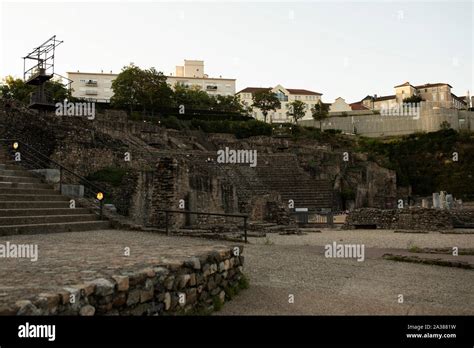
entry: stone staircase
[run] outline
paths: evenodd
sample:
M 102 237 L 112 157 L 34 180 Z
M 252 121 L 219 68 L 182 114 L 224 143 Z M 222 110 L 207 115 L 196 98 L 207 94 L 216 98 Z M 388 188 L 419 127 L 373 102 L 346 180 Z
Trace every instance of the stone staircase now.
M 4 151 L 0 147 L 0 236 L 22 234 L 33 234 L 67 232 L 105 229 L 109 227 L 109 221 L 99 221 L 99 217 L 88 209 L 82 208 L 69 209 L 69 198 L 54 190 L 52 185 L 44 183 L 38 178 L 14 162 L 8 159 Z
M 215 152 L 200 152 L 192 155 L 194 162 L 194 170 L 201 173 L 218 174 L 222 175 L 228 178 L 238 186 L 238 195 L 243 201 L 247 201 L 251 196 L 264 194 L 273 191 L 280 193 L 283 202 L 287 203 L 290 199 L 294 201 L 296 208 L 307 208 L 311 211 L 315 211 L 323 208 L 334 208 L 334 193 L 331 180 L 317 179 L 313 178 L 301 168 L 295 155 L 293 154 L 260 154 L 258 157 L 257 166 L 253 167 L 243 164 L 236 165 L 230 164 L 219 165 L 216 163 L 206 163 L 207 158 L 216 158 Z
M 311 211 L 323 208 L 332 208 L 334 203 L 334 195 L 332 185 L 330 180 L 318 179 L 314 179 L 299 166 L 296 156 L 288 154 L 280 155 L 272 154 L 274 155 L 265 155 L 259 156 L 259 161 L 256 168 L 259 178 L 265 186 L 280 193 L 283 201 L 286 202 L 293 200 L 296 208 L 307 208 Z

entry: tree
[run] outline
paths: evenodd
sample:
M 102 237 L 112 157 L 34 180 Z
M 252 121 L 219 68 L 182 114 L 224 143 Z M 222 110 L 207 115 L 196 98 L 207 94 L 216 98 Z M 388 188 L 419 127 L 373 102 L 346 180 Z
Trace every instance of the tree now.
M 172 98 L 173 92 L 167 83 L 166 75 L 165 77 L 162 72 L 158 72 L 154 67 L 143 71 L 143 84 L 138 95 L 139 101 L 142 105 L 144 111 L 151 111 L 152 115 L 157 110 L 164 107 L 169 107 L 172 103 Z
M 30 94 L 36 91 L 36 87 L 26 84 L 23 80 L 18 78 L 16 79 L 11 76 L 7 76 L 4 80 L 5 80 L 4 84 L 0 86 L 0 91 L 2 98 L 7 99 L 13 99 L 18 101 L 23 104 L 27 105 L 30 101 Z M 50 80 L 45 83 L 45 94 L 51 98 L 53 102 L 59 102 L 70 97 L 70 92 L 64 85 L 60 80 Z
M 443 121 L 440 125 L 440 130 L 447 130 L 451 128 L 451 124 L 449 122 L 445 121 Z
M 45 87 L 45 93 L 55 102 L 60 102 L 65 100 L 66 99 L 71 99 L 71 91 L 65 87 L 65 85 L 60 81 L 62 80 L 51 80 L 46 82 Z
M 211 97 L 204 91 L 198 86 L 191 86 L 189 87 L 178 83 L 175 87 L 173 97 L 175 106 L 185 105 L 185 109 L 186 108 L 199 110 L 210 109 L 213 102 Z
M 299 119 L 304 117 L 306 113 L 306 109 L 307 105 L 303 102 L 299 100 L 295 100 L 295 101 L 289 103 L 289 111 L 287 111 L 287 115 L 290 117 L 294 117 L 293 118 L 296 124 Z
M 5 83 L 0 87 L 2 96 L 5 99 L 13 99 L 18 101 L 24 104 L 28 104 L 30 98 L 30 94 L 34 91 L 34 87 L 26 84 L 22 79 L 16 79 L 11 76 L 7 76 L 5 79 Z
M 275 110 L 281 107 L 280 101 L 274 93 L 270 91 L 259 91 L 253 94 L 253 102 L 252 106 L 260 109 L 264 116 L 264 121 L 267 122 L 267 116 L 269 111 Z
M 215 108 L 220 111 L 224 112 L 241 113 L 241 114 L 245 112 L 244 106 L 242 104 L 238 95 L 230 96 L 225 96 L 217 95 L 216 97 L 212 97 L 214 105 Z
M 424 100 L 422 98 L 422 97 L 418 95 L 413 95 L 409 97 L 403 99 L 403 103 L 412 103 L 417 104 Z
M 145 73 L 139 68 L 132 63 L 129 65 L 124 67 L 121 72 L 112 83 L 112 87 L 114 94 L 111 100 L 111 104 L 114 106 L 129 109 L 130 113 L 138 108 L 143 100 L 143 86 L 145 82 Z
M 311 107 L 312 116 L 315 121 L 319 121 L 320 125 L 320 130 L 322 130 L 322 121 L 328 117 L 329 109 L 329 105 L 322 103 L 320 99 L 317 104 L 316 103 L 312 109 Z

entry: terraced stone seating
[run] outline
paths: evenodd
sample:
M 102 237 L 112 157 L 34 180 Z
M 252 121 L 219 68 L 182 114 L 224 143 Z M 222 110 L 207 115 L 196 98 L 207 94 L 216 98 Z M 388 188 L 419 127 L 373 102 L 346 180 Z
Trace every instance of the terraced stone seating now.
M 329 208 L 333 207 L 333 189 L 330 180 L 314 179 L 300 167 L 295 155 L 289 154 L 280 155 L 274 154 L 272 155 L 259 156 L 259 162 L 256 168 L 259 177 L 265 186 L 280 193 L 283 201 L 286 202 L 293 200 L 296 208 L 308 208 L 311 212 L 323 208 Z
M 333 189 L 330 181 L 322 179 L 314 179 L 300 167 L 295 154 L 259 154 L 256 167 L 251 167 L 245 164 L 228 164 L 206 163 L 206 158 L 212 158 L 216 156 L 214 152 L 201 153 L 193 155 L 194 162 L 197 169 L 204 173 L 212 167 L 214 172 L 219 172 L 239 184 L 239 195 L 243 200 L 248 199 L 254 195 L 263 194 L 273 190 L 280 193 L 283 202 L 288 202 L 291 198 L 297 208 L 307 208 L 312 211 L 333 207 Z
M 69 204 L 70 198 L 62 195 L 49 184 L 42 182 L 42 180 L 20 166 L 13 161 L 8 159 L 5 152 L 0 147 L 0 235 L 30 234 L 81 231 L 105 229 L 109 227 L 109 222 L 102 220 L 88 209 L 82 208 L 71 209 Z

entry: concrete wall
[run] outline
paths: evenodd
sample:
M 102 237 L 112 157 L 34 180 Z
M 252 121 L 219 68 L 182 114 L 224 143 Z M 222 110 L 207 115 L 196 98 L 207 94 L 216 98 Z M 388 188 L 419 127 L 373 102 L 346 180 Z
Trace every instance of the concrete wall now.
M 346 133 L 356 133 L 363 136 L 374 137 L 413 134 L 415 132 L 431 132 L 439 130 L 441 124 L 445 121 L 449 123 L 454 130 L 469 130 L 474 131 L 474 112 L 456 110 L 454 109 L 442 109 L 422 108 L 420 114 L 419 118 L 411 116 L 360 115 L 350 116 L 342 116 L 330 117 L 322 122 L 322 129 L 339 129 Z M 305 126 L 311 126 L 319 128 L 319 122 L 312 120 L 300 120 L 299 124 Z

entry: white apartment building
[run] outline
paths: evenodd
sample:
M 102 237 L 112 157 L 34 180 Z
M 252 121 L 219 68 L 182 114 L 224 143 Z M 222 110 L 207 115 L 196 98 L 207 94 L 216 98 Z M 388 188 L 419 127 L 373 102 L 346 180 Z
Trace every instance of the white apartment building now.
M 172 89 L 178 83 L 188 87 L 197 86 L 210 95 L 216 95 L 231 96 L 235 94 L 235 79 L 221 78 L 212 78 L 204 73 L 204 61 L 192 60 L 185 60 L 183 66 L 177 66 L 175 75 L 166 76 L 168 83 Z M 112 81 L 119 75 L 111 73 L 90 73 L 76 71 L 78 72 L 67 72 L 67 76 L 72 82 L 72 96 L 79 98 L 97 102 L 109 103 L 112 96 L 113 96 Z
M 78 71 L 76 72 L 67 72 L 67 76 L 72 82 L 71 86 L 72 90 L 72 96 L 78 98 L 85 99 L 90 101 L 108 103 L 113 95 L 112 82 L 118 75 L 111 72 L 109 73 L 87 73 Z
M 296 100 L 299 100 L 303 102 L 307 105 L 306 110 L 306 115 L 300 120 L 312 119 L 311 108 L 321 100 L 321 93 L 311 91 L 303 89 L 293 89 L 285 88 L 280 85 L 275 86 L 277 87 L 271 88 L 248 87 L 237 93 L 243 105 L 247 107 L 252 106 L 254 93 L 261 91 L 271 91 L 275 93 L 281 104 L 281 107 L 275 111 L 270 111 L 267 116 L 267 122 L 274 123 L 280 123 L 291 122 L 294 120 L 287 115 L 289 108 L 289 103 Z M 264 120 L 263 112 L 260 109 L 253 107 L 252 116 L 258 120 Z

